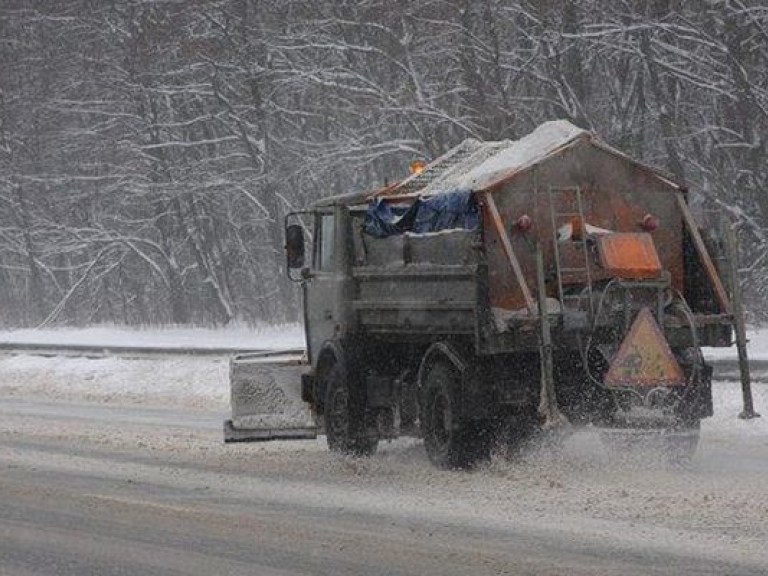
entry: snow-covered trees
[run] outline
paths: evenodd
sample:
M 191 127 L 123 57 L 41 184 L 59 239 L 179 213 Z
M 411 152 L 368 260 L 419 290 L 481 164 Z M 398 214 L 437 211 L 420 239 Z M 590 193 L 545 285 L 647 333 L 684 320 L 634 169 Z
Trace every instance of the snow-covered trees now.
M 225 323 L 233 319 L 278 321 L 295 318 L 297 300 L 283 273 L 281 230 L 283 214 L 319 196 L 372 188 L 402 177 L 410 159 L 434 157 L 465 138 L 518 138 L 546 119 L 564 117 L 592 130 L 628 153 L 677 174 L 716 208 L 726 211 L 741 225 L 748 292 L 756 314 L 768 282 L 768 169 L 764 160 L 768 130 L 768 10 L 762 2 L 743 0 L 692 3 L 679 0 L 630 1 L 452 0 L 122 0 L 114 2 L 38 0 L 5 0 L 0 9 L 0 321 L 9 324 L 104 321 Z

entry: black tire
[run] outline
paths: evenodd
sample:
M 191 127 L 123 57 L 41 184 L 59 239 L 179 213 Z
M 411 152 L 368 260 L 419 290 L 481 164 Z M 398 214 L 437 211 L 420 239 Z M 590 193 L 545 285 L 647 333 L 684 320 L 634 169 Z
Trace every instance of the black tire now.
M 361 396 L 360 391 L 351 390 L 344 369 L 336 362 L 325 376 L 325 393 L 324 413 L 327 443 L 329 448 L 332 452 L 362 456 L 367 456 L 375 453 L 378 443 L 378 438 L 367 436 L 366 413 L 364 400 Z
M 487 423 L 480 421 L 471 421 L 462 417 L 460 403 L 460 377 L 447 361 L 438 360 L 430 366 L 422 384 L 421 425 L 426 451 L 431 462 L 437 467 L 443 469 L 470 468 L 480 460 L 489 458 L 492 434 Z
M 511 460 L 519 456 L 531 443 L 537 436 L 541 432 L 541 428 L 538 422 L 535 409 L 518 411 L 501 420 L 498 426 L 496 437 L 496 443 L 498 455 Z

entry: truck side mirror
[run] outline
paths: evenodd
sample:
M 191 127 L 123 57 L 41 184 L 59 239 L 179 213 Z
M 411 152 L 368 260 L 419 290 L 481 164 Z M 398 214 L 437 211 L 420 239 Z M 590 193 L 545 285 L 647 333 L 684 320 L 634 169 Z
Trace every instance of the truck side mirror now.
M 300 224 L 291 224 L 286 227 L 286 241 L 285 248 L 288 268 L 292 269 L 303 268 L 305 260 L 305 251 L 304 230 Z

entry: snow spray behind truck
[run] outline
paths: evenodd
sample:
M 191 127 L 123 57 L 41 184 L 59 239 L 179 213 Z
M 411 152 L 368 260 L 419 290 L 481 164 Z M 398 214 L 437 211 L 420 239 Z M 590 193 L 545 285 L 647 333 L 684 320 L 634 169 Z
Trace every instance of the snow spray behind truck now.
M 703 361 L 701 346 L 730 346 L 734 321 L 741 319 L 719 270 L 724 259 L 707 248 L 718 244 L 698 228 L 687 205 L 687 190 L 664 173 L 633 160 L 566 121 L 547 122 L 519 141 L 481 142 L 469 139 L 405 180 L 375 192 L 327 198 L 286 219 L 286 245 L 289 273 L 303 290 L 306 357 L 234 357 L 231 367 L 233 419 L 224 423 L 227 441 L 312 437 L 324 429 L 330 450 L 363 455 L 372 453 L 380 440 L 408 434 L 423 437 L 428 457 L 437 467 L 465 467 L 485 457 L 501 434 L 511 443 L 537 428 L 589 422 L 605 431 L 644 430 L 659 434 L 671 459 L 689 458 L 696 449 L 700 420 L 712 415 L 711 368 Z

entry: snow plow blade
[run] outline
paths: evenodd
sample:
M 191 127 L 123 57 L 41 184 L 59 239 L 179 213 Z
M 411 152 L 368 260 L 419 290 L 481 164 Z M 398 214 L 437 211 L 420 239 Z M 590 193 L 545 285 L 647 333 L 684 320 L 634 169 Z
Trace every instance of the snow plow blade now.
M 232 418 L 224 422 L 224 442 L 246 442 L 293 439 L 313 439 L 317 437 L 317 428 L 314 415 L 301 398 L 301 376 L 308 366 L 301 350 L 273 353 L 255 353 L 243 354 L 233 357 L 230 363 L 230 383 Z

